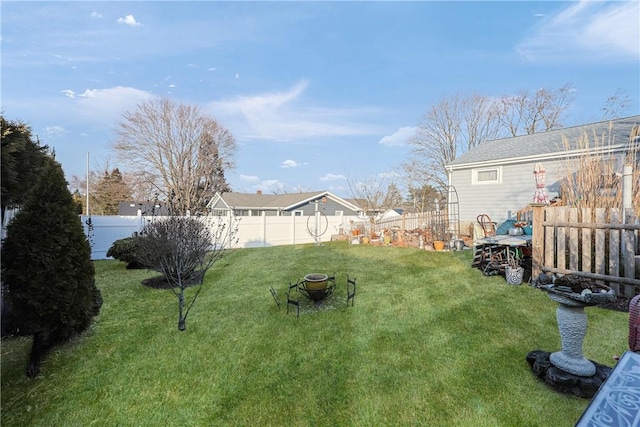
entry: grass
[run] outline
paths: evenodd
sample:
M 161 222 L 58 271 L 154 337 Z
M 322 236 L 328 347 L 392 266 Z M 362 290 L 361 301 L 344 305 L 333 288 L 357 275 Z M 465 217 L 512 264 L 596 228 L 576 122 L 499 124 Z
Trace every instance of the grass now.
M 177 300 L 169 290 L 156 290 L 140 285 L 141 280 L 154 274 L 144 271 L 128 271 L 120 261 L 97 261 L 96 278 L 105 302 L 92 328 L 82 337 L 54 351 L 44 363 L 41 377 L 29 381 L 24 374 L 30 340 L 23 338 L 2 341 L 2 426 L 139 426 L 290 425 L 341 426 L 357 425 L 572 426 L 587 406 L 588 400 L 557 394 L 534 377 L 524 357 L 535 348 L 554 352 L 561 347 L 555 317 L 555 304 L 544 293 L 527 286 L 509 286 L 501 277 L 485 277 L 470 266 L 470 253 L 428 252 L 405 248 L 375 247 L 334 242 L 321 246 L 306 245 L 237 250 L 210 270 L 184 332 L 177 331 Z M 612 356 L 626 350 L 628 314 L 588 307 L 589 329 L 584 347 L 586 357 L 612 367 Z M 268 290 L 272 285 L 283 300 L 289 283 L 311 272 L 337 273 L 338 289 L 320 310 L 306 303 L 299 318 L 276 305 Z M 354 307 L 346 307 L 346 274 L 357 277 L 358 289 Z

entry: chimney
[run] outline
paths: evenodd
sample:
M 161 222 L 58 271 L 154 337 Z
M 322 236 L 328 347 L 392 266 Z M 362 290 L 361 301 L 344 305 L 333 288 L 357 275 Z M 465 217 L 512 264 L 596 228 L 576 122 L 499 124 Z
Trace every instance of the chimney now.
M 258 195 L 262 195 L 262 190 L 257 190 L 256 193 Z

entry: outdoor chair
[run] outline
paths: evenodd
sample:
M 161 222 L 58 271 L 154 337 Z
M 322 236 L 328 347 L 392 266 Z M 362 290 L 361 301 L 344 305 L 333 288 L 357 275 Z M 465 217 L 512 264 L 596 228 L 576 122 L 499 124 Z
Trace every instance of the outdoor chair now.
M 347 306 L 349 306 L 350 302 L 352 307 L 354 304 L 356 292 L 356 278 L 350 279 L 348 274 L 347 276 Z
M 482 229 L 484 234 L 484 238 L 488 237 L 492 237 L 496 235 L 496 224 L 491 219 L 489 215 L 485 214 L 477 215 L 477 221 L 480 225 Z
M 270 286 L 270 290 L 271 294 L 273 297 L 278 307 L 279 309 L 281 305 L 280 299 L 277 294 L 277 293 L 272 286 Z
M 295 306 L 296 310 L 296 314 L 298 318 L 299 316 L 300 304 L 299 300 L 293 298 L 292 293 L 292 291 L 294 288 L 297 294 L 298 288 L 298 282 L 294 283 L 296 284 L 290 284 L 287 293 L 287 315 L 289 312 L 289 306 Z

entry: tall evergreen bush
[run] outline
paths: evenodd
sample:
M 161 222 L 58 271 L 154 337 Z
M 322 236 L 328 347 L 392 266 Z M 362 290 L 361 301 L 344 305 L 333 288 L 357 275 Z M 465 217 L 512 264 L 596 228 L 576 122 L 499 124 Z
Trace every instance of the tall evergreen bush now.
M 33 337 L 33 341 L 27 371 L 28 377 L 34 377 L 39 373 L 43 359 L 52 348 L 67 341 L 88 328 L 94 316 L 98 315 L 102 302 L 101 294 L 95 285 L 93 266 L 90 247 L 86 239 L 60 164 L 52 159 L 48 159 L 38 180 L 20 211 L 8 226 L 7 235 L 2 247 L 3 278 L 8 288 L 7 296 L 12 302 L 16 317 Z

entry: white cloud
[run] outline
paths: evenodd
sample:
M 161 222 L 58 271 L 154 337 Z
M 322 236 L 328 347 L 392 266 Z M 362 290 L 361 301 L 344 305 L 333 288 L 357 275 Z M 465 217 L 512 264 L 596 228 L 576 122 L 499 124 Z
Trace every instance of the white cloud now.
M 96 18 L 102 18 L 103 16 L 102 14 L 96 11 L 93 11 L 90 16 Z
M 377 175 L 380 179 L 389 180 L 393 181 L 395 179 L 400 177 L 400 174 L 396 173 L 398 172 L 391 171 L 389 172 L 382 172 Z
M 328 173 L 327 174 L 319 179 L 321 181 L 328 181 L 343 180 L 347 179 L 346 176 L 339 174 L 341 175 L 339 175 Z
M 408 142 L 415 134 L 418 128 L 414 127 L 400 127 L 397 131 L 390 135 L 385 136 L 379 140 L 379 144 L 383 145 L 392 146 L 406 146 Z
M 257 176 L 243 175 L 241 173 L 240 178 L 241 181 L 250 182 L 259 182 L 260 180 L 261 179 Z
M 213 102 L 208 105 L 208 110 L 225 124 L 237 135 L 241 138 L 250 139 L 264 139 L 278 141 L 289 141 L 315 137 L 338 136 L 369 135 L 379 132 L 376 125 L 363 124 L 352 118 L 362 116 L 370 120 L 374 111 L 370 109 L 339 109 L 306 107 L 302 105 L 304 94 L 308 86 L 307 81 L 300 81 L 288 90 L 283 92 L 268 93 L 251 96 L 239 96 L 232 99 Z
M 538 60 L 542 58 L 586 58 L 590 60 L 617 59 L 636 61 L 640 58 L 640 27 L 637 20 L 640 15 L 640 2 L 635 1 L 613 2 L 583 1 L 576 3 L 570 3 L 569 7 L 556 14 L 545 17 L 533 30 L 532 34 L 517 46 L 518 52 L 529 60 Z
M 71 98 L 73 99 L 75 96 L 75 92 L 73 90 L 67 89 L 65 90 L 60 91 L 65 94 L 66 97 Z
M 43 129 L 45 130 L 44 131 L 46 136 L 51 138 L 55 137 L 59 137 L 67 133 L 67 131 L 64 127 L 60 126 L 48 126 Z
M 132 15 L 127 15 L 123 18 L 118 18 L 117 22 L 120 24 L 128 25 L 133 27 L 142 25 L 140 23 L 136 21 L 135 17 Z
M 285 185 L 280 181 L 275 179 L 265 180 L 260 183 L 260 184 L 252 186 L 257 190 L 261 190 L 265 193 L 272 193 L 277 194 L 284 193 L 285 189 Z
M 294 168 L 300 166 L 300 164 L 294 160 L 288 159 L 281 163 L 281 168 Z
M 87 89 L 81 94 L 75 96 L 74 100 L 77 114 L 102 122 L 107 122 L 119 119 L 124 112 L 135 109 L 138 103 L 142 101 L 154 98 L 154 95 L 148 92 L 130 87 L 117 86 L 112 88 L 94 89 Z

